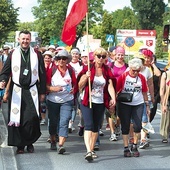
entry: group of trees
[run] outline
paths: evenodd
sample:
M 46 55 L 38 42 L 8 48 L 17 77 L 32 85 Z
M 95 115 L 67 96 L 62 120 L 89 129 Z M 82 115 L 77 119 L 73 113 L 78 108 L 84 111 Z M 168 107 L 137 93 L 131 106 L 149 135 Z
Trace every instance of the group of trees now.
M 166 4 L 161 0 L 131 0 L 131 8 L 127 7 L 110 12 L 103 10 L 104 0 L 88 0 L 88 14 L 89 34 L 93 34 L 94 38 L 101 38 L 102 42 L 102 46 L 105 47 L 108 45 L 105 41 L 106 34 L 111 34 L 115 35 L 117 29 L 156 29 L 157 33 L 157 46 L 156 51 L 158 55 L 162 55 L 162 48 L 160 48 L 162 45 L 162 32 L 164 23 L 170 15 L 168 12 L 164 13 Z M 32 8 L 33 15 L 35 16 L 36 20 L 33 22 L 20 23 L 17 19 L 18 13 L 19 8 L 14 9 L 13 4 L 11 0 L 1 0 L 3 1 L 0 5 L 0 13 L 1 17 L 0 22 L 1 42 L 6 39 L 10 35 L 14 35 L 14 31 L 17 30 L 27 29 L 31 31 L 38 31 L 40 36 L 42 39 L 42 44 L 45 45 L 49 44 L 51 37 L 57 37 L 58 40 L 60 40 L 61 33 L 67 10 L 69 0 L 37 0 L 38 6 Z M 86 31 L 85 27 L 86 23 L 84 19 L 77 27 L 77 41 Z M 76 41 L 74 45 L 76 45 Z

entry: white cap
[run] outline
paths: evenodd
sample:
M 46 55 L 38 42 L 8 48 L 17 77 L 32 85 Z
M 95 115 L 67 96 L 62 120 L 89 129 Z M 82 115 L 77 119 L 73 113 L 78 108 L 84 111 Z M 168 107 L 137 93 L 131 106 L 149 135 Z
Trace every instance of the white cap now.
M 48 48 L 48 50 L 51 49 L 55 49 L 55 46 L 54 45 L 50 45 Z
M 43 56 L 48 55 L 52 57 L 53 57 L 53 53 L 50 51 L 45 51 L 43 54 Z

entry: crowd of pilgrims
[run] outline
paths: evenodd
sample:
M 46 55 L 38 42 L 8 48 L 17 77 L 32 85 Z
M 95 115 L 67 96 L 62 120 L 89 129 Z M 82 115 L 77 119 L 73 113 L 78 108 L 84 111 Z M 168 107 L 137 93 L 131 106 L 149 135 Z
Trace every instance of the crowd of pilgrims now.
M 50 45 L 47 50 L 42 49 L 38 49 L 41 53 L 43 57 L 46 73 L 46 99 L 40 103 L 40 125 L 48 124 L 49 136 L 47 140 L 50 144 L 50 150 L 57 150 L 60 155 L 66 153 L 65 143 L 69 133 L 72 133 L 75 129 L 75 119 L 78 114 L 79 121 L 79 136 L 84 136 L 84 141 L 87 152 L 85 158 L 89 163 L 99 156 L 95 152 L 99 150 L 100 140 L 100 136 L 103 136 L 103 122 L 106 121 L 106 130 L 110 131 L 109 141 L 117 141 L 122 134 L 123 142 L 123 153 L 124 157 L 140 157 L 139 150 L 149 147 L 150 143 L 149 134 L 154 131 L 152 123 L 156 113 L 158 102 L 162 105 L 161 109 L 162 113 L 160 125 L 160 133 L 162 137 L 162 142 L 167 144 L 169 132 L 169 112 L 168 108 L 169 86 L 170 74 L 168 69 L 162 74 L 156 64 L 156 57 L 151 50 L 144 47 L 140 48 L 138 53 L 134 54 L 134 56 L 126 62 L 125 57 L 125 49 L 121 46 L 111 46 L 108 51 L 101 47 L 97 48 L 93 52 L 81 51 L 77 48 L 72 48 L 69 52 L 63 47 L 57 47 Z M 121 93 L 132 93 L 132 99 L 130 102 L 117 100 L 117 96 Z M 7 101 L 5 94 L 1 94 L 5 102 Z M 9 48 L 3 49 L 5 51 Z

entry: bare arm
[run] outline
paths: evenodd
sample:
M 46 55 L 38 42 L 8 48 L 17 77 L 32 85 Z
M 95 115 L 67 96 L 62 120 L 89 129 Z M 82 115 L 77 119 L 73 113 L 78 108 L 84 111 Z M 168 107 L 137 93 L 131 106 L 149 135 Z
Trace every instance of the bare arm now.
M 109 80 L 108 91 L 111 97 L 111 101 L 112 99 L 111 103 L 114 107 L 116 103 L 116 96 L 115 98 L 116 94 L 115 96 L 115 90 L 113 86 L 112 80 L 110 78 Z
M 161 75 L 161 71 L 159 70 L 155 64 L 154 62 L 152 65 L 154 72 L 153 70 L 154 74 L 155 75 L 159 77 Z
M 153 81 L 153 77 L 151 77 L 151 78 L 147 80 L 148 87 L 149 89 L 149 94 L 150 92 L 152 102 L 154 103 L 154 88 Z
M 82 75 L 79 82 L 78 81 L 78 86 L 80 93 L 82 91 L 85 86 L 87 82 L 89 77 L 90 77 L 91 73 L 90 71 L 87 71 L 86 74 Z
M 166 83 L 166 73 L 163 73 L 161 77 L 160 87 L 160 91 L 161 105 L 163 103 L 164 95 L 165 95 Z

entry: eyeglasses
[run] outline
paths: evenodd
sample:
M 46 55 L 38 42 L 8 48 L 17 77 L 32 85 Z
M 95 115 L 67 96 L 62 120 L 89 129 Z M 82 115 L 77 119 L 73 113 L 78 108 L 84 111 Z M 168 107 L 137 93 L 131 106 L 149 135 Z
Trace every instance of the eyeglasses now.
M 105 59 L 106 57 L 106 55 L 96 55 L 100 60 L 100 58 Z
M 132 69 L 133 72 L 136 73 L 134 72 L 138 73 L 141 71 L 139 70 L 134 70 Z
M 64 60 L 64 61 L 68 59 L 69 58 L 62 56 L 64 57 L 58 57 L 55 59 L 60 60 Z

